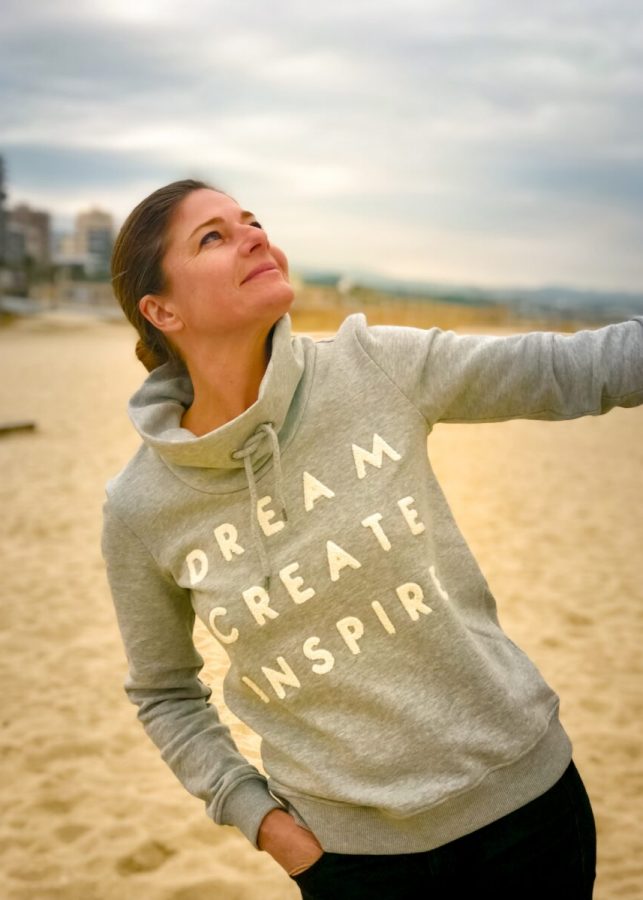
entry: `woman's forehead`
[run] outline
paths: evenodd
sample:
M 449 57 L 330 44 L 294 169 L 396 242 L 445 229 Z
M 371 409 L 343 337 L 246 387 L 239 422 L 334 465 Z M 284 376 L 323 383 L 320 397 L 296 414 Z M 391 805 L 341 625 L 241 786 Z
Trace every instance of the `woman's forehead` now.
M 242 211 L 238 203 L 232 198 L 221 192 L 209 189 L 199 189 L 190 193 L 178 206 L 172 220 L 171 232 L 173 237 L 187 239 L 197 226 L 216 217 L 227 218 L 231 216 L 239 217 Z

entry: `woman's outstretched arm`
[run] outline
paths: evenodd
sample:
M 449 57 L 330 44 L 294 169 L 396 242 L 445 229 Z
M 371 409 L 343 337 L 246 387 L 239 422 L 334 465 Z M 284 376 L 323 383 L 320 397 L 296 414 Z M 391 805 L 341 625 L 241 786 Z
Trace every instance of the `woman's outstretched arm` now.
M 593 330 L 584 330 L 571 334 L 536 332 L 500 337 L 484 335 L 462 335 L 434 328 L 426 330 L 385 326 L 367 327 L 363 316 L 353 316 L 351 326 L 359 344 L 367 356 L 383 370 L 432 425 L 438 422 L 483 422 L 522 418 L 557 420 L 604 413 L 616 406 L 632 407 L 643 403 L 643 317 Z

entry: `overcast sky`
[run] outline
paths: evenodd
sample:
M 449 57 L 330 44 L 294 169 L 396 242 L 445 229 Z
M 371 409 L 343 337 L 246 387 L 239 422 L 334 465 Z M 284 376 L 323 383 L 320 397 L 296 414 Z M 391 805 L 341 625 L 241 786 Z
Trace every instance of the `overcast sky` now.
M 132 206 L 152 189 L 177 178 L 196 175 L 216 184 L 254 211 L 296 266 L 361 269 L 392 276 L 491 285 L 571 284 L 583 287 L 643 290 L 643 7 L 640 0 L 341 0 L 180 0 L 3 0 L 0 45 L 0 151 L 8 168 L 9 203 L 24 201 L 54 213 L 56 227 L 69 227 L 75 213 L 93 204 L 110 210 L 119 224 Z

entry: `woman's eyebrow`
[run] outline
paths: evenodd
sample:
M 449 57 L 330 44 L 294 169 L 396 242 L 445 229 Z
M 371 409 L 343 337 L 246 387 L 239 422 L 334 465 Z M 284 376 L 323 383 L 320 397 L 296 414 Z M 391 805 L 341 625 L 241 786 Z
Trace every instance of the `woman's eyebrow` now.
M 209 219 L 197 226 L 189 236 L 188 239 L 189 241 L 198 231 L 204 227 L 221 223 L 225 223 L 225 218 L 218 216 Z M 240 214 L 240 219 L 242 220 L 250 218 L 254 219 L 255 217 L 253 213 L 249 211 L 243 210 Z

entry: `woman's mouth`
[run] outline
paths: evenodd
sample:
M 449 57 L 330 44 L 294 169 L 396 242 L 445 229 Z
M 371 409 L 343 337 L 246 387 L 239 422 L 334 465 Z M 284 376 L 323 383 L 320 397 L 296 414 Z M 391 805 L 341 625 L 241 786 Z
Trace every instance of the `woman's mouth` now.
M 270 263 L 266 262 L 255 267 L 243 280 L 240 284 L 244 284 L 250 280 L 258 276 L 267 272 L 273 271 L 277 271 L 278 267 L 274 263 Z

